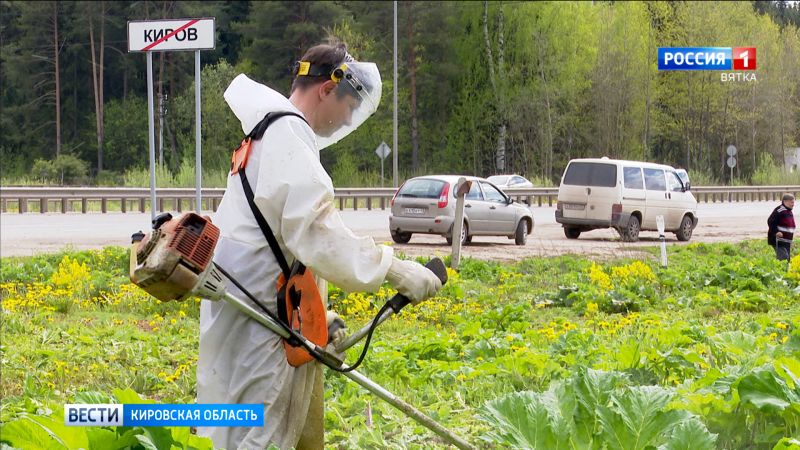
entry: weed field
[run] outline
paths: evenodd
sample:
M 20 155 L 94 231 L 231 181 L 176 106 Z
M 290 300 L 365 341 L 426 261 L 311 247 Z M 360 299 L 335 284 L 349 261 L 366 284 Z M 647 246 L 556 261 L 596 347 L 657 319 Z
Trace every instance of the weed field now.
M 510 265 L 466 259 L 437 297 L 407 310 L 378 328 L 361 371 L 480 448 L 665 450 L 690 449 L 800 449 L 800 255 L 786 269 L 761 240 L 736 244 L 696 244 L 670 247 L 670 267 L 660 268 L 653 248 L 651 259 L 595 261 L 576 256 L 528 259 Z M 2 375 L 0 379 L 0 439 L 2 448 L 211 448 L 210 441 L 194 436 L 186 428 L 64 427 L 64 403 L 142 402 L 191 403 L 195 401 L 195 372 L 198 350 L 198 301 L 159 303 L 127 281 L 127 249 L 110 247 L 100 251 L 72 252 L 28 258 L 4 258 L 0 270 Z M 326 373 L 326 442 L 328 448 L 445 448 L 440 439 L 340 375 Z M 352 330 L 362 326 L 394 292 L 386 285 L 377 294 L 347 293 L 331 286 L 330 307 L 341 314 Z M 350 361 L 361 351 L 358 345 L 348 352 Z

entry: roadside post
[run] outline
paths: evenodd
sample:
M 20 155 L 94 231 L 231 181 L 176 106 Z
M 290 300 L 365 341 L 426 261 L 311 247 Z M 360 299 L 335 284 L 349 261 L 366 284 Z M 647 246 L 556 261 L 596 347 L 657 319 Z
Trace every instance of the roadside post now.
M 729 145 L 726 149 L 726 153 L 728 157 L 726 161 L 727 166 L 730 168 L 730 185 L 733 185 L 733 171 L 737 164 L 737 160 L 736 158 L 737 152 L 737 148 L 733 145 Z
M 128 21 L 128 52 L 145 52 L 147 59 L 148 118 L 149 140 L 151 219 L 155 218 L 157 208 L 156 199 L 154 115 L 152 52 L 177 51 L 195 51 L 195 117 L 196 121 L 195 132 L 196 146 L 195 173 L 196 189 L 195 210 L 199 212 L 201 208 L 201 136 L 200 51 L 215 49 L 215 18 L 198 18 L 196 19 L 174 19 L 135 21 Z
M 665 227 L 664 216 L 658 215 L 656 219 L 660 240 L 661 258 L 661 263 L 662 267 L 667 268 L 667 254 L 665 238 Z
M 472 181 L 469 181 L 462 177 L 458 180 L 455 191 L 456 199 L 456 208 L 452 234 L 452 245 L 451 268 L 455 270 L 458 266 L 460 261 L 461 243 L 461 236 L 463 229 L 464 206 L 465 202 L 465 195 L 471 190 Z
M 380 145 L 376 148 L 375 152 L 381 161 L 381 187 L 384 187 L 384 161 L 387 156 L 392 152 L 390 148 L 383 140 Z

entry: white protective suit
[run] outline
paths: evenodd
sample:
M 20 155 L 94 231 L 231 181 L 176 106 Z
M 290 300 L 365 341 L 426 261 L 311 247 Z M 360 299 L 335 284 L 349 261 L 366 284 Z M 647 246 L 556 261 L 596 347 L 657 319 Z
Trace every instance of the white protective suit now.
M 289 263 L 298 258 L 319 277 L 330 281 L 348 291 L 373 291 L 379 289 L 393 260 L 391 247 L 377 246 L 370 237 L 357 237 L 344 224 L 334 205 L 334 192 L 331 180 L 319 161 L 319 154 L 312 129 L 299 118 L 287 115 L 272 123 L 260 141 L 255 142 L 246 167 L 247 176 L 255 195 L 255 202 L 272 229 Z M 200 348 L 197 375 L 198 403 L 262 403 L 266 406 L 264 427 L 199 428 L 198 434 L 212 438 L 215 446 L 227 448 L 264 448 L 273 443 L 284 449 L 297 445 L 308 413 L 313 389 L 321 389 L 323 366 L 314 361 L 297 368 L 292 367 L 287 363 L 281 338 L 225 302 L 202 300 L 200 317 Z M 229 176 L 226 193 L 213 220 L 222 233 L 213 259 L 277 314 L 275 285 L 280 269 L 272 252 L 248 205 L 239 176 Z M 242 129 L 247 134 L 270 111 L 291 111 L 302 115 L 283 95 L 240 74 L 231 84 L 225 94 L 226 101 L 242 123 Z M 228 290 L 241 298 L 247 298 L 229 282 Z

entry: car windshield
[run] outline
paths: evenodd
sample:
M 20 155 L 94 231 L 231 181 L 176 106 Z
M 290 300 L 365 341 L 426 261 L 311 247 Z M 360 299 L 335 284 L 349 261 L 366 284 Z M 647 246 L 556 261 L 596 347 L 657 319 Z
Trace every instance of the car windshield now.
M 676 173 L 681 180 L 684 184 L 685 185 L 689 183 L 689 177 L 687 171 L 684 169 L 676 169 Z
M 488 176 L 487 180 L 494 184 L 502 185 L 507 183 L 509 176 L 505 175 L 497 175 L 489 177 Z
M 438 198 L 445 183 L 444 181 L 431 179 L 413 179 L 406 182 L 402 187 L 398 193 L 397 197 L 422 198 Z

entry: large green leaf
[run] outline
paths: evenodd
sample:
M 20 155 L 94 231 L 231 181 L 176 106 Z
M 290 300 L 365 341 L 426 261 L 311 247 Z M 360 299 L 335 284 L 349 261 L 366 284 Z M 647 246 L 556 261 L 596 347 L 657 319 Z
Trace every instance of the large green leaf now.
M 790 389 L 794 389 L 796 392 L 800 392 L 800 361 L 794 358 L 786 357 L 782 357 L 776 359 L 773 363 L 776 373 L 786 381 Z
M 577 403 L 575 415 L 576 439 L 585 449 L 590 446 L 596 431 L 599 420 L 597 408 L 606 406 L 609 402 L 610 395 L 616 389 L 625 385 L 627 381 L 626 375 L 616 372 L 610 372 L 582 368 L 572 377 L 571 384 Z
M 70 448 L 57 440 L 49 433 L 38 424 L 28 418 L 24 417 L 13 421 L 0 425 L 0 440 L 14 447 L 22 449 L 61 450 Z
M 130 442 L 120 440 L 115 432 L 108 429 L 97 427 L 92 427 L 87 429 L 87 435 L 89 444 L 88 448 L 91 449 L 118 450 L 127 447 L 136 443 L 136 441 Z
M 60 421 L 49 417 L 43 416 L 30 415 L 26 417 L 40 426 L 57 440 L 61 442 L 68 448 L 88 448 L 88 439 L 86 433 L 86 428 L 80 427 L 73 427 L 64 425 L 63 416 Z
M 792 438 L 782 438 L 773 448 L 772 450 L 800 450 L 800 439 Z
M 116 398 L 118 403 L 125 404 L 135 404 L 156 403 L 155 401 L 141 398 L 140 395 L 130 388 L 126 388 L 125 390 L 117 389 L 113 390 L 114 397 Z
M 643 450 L 657 445 L 662 437 L 666 435 L 679 423 L 685 418 L 688 413 L 676 411 L 664 411 L 666 406 L 673 396 L 672 392 L 658 386 L 637 386 L 614 392 L 611 396 L 611 406 L 598 408 L 599 416 L 603 434 L 610 448 L 618 450 Z
M 658 450 L 716 450 L 715 444 L 717 435 L 710 433 L 703 423 L 695 417 L 691 417 L 677 425 L 672 431 L 671 435 L 667 442 L 658 447 Z
M 175 444 L 179 444 L 180 447 L 185 449 L 204 450 L 214 450 L 213 441 L 209 438 L 198 436 L 191 433 L 189 427 L 171 427 L 171 434 Z
M 488 403 L 481 413 L 481 417 L 492 426 L 486 437 L 499 444 L 513 448 L 526 449 L 556 450 L 569 448 L 561 430 L 554 430 L 551 421 L 560 422 L 561 413 L 555 405 L 558 401 L 551 395 L 547 400 L 543 399 L 544 394 L 527 391 L 506 395 Z
M 737 387 L 741 404 L 750 404 L 761 411 L 768 412 L 780 412 L 784 410 L 793 403 L 798 403 L 799 400 L 797 394 L 791 391 L 783 380 L 777 376 L 773 369 L 759 369 L 741 378 L 738 383 Z
M 110 404 L 115 403 L 114 399 L 109 394 L 100 392 L 92 391 L 86 391 L 84 392 L 76 393 L 74 403 L 79 404 Z

